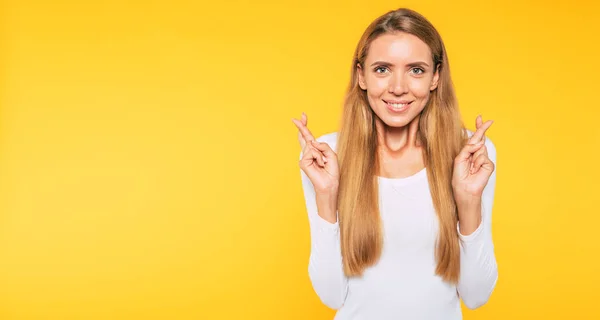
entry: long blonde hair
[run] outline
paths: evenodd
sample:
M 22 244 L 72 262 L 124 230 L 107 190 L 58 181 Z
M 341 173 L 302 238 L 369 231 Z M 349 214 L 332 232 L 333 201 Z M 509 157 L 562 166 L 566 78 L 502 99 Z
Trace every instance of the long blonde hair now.
M 417 138 L 423 147 L 424 156 L 431 194 L 439 222 L 439 231 L 435 253 L 437 263 L 436 274 L 441 276 L 446 282 L 457 283 L 460 271 L 460 252 L 457 228 L 457 210 L 452 190 L 453 161 L 466 141 L 466 137 L 459 111 L 451 79 L 447 55 L 442 39 L 432 24 L 420 14 L 409 9 L 402 8 L 387 13 L 372 22 L 365 31 L 358 44 L 352 61 L 351 78 L 344 104 L 337 145 L 340 170 L 340 180 L 338 196 L 338 210 L 344 270 L 347 276 L 361 275 L 365 268 L 374 264 L 380 257 L 383 245 L 380 215 L 378 205 L 378 191 L 377 178 L 379 167 L 379 160 L 377 154 L 377 136 L 374 113 L 368 103 L 366 92 L 359 88 L 357 63 L 364 69 L 364 64 L 371 42 L 381 35 L 390 33 L 403 32 L 415 35 L 427 44 L 431 50 L 434 64 L 439 70 L 438 87 L 432 91 L 428 102 L 423 110 L 419 121 Z

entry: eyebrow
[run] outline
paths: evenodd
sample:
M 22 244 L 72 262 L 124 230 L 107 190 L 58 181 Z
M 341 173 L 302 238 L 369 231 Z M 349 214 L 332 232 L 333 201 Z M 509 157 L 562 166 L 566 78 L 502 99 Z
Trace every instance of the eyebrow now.
M 430 65 L 423 61 L 415 61 L 417 62 L 413 62 L 406 65 L 412 67 L 418 66 L 422 66 L 429 67 L 429 66 Z M 381 65 L 391 67 L 395 66 L 392 63 L 384 61 L 377 61 L 373 63 L 372 62 L 371 66 L 377 65 Z

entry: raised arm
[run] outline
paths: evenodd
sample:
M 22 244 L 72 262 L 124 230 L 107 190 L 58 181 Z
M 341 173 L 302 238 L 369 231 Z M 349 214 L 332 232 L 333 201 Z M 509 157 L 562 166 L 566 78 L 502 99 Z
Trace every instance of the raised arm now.
M 492 213 L 496 181 L 496 170 L 494 169 L 482 193 L 481 200 L 481 221 L 479 225 L 473 232 L 466 235 L 461 233 L 460 222 L 458 227 L 461 250 L 461 266 L 460 277 L 457 289 L 461 298 L 467 307 L 471 309 L 477 308 L 485 304 L 489 299 L 492 293 L 495 288 L 498 277 L 498 270 L 492 238 Z M 486 138 L 485 145 L 487 149 L 488 157 L 496 167 L 496 148 L 490 139 Z

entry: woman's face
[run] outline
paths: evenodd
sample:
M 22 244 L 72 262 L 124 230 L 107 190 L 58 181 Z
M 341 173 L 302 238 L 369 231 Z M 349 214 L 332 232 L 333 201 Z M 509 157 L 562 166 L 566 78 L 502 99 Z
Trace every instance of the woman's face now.
M 358 65 L 359 83 L 361 89 L 366 90 L 370 106 L 374 112 L 388 127 L 400 127 L 405 126 L 418 116 L 426 105 L 430 96 L 430 92 L 436 88 L 440 72 L 434 69 L 431 51 L 427 44 L 415 36 L 407 33 L 397 32 L 398 33 L 381 35 L 372 42 L 364 64 L 364 69 Z

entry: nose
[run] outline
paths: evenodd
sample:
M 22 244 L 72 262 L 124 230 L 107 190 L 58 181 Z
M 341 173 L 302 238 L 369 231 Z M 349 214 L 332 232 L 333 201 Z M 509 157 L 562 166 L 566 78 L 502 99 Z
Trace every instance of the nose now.
M 389 92 L 399 96 L 400 95 L 407 93 L 408 89 L 408 86 L 407 79 L 405 79 L 405 75 L 401 73 L 397 73 L 390 77 L 390 81 L 388 90 Z

